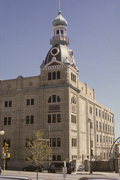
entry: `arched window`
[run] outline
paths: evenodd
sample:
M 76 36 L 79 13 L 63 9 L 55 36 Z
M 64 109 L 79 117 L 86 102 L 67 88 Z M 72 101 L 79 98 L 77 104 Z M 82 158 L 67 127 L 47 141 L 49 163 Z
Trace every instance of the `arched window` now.
M 61 35 L 63 35 L 63 30 L 61 30 Z
M 59 30 L 56 30 L 56 34 L 59 34 Z
M 48 100 L 48 103 L 51 103 L 51 95 Z
M 57 96 L 57 102 L 60 102 L 61 100 L 59 96 Z
M 51 72 L 49 72 L 48 75 L 48 80 L 51 80 Z
M 48 102 L 49 103 L 61 102 L 61 101 L 60 97 L 56 95 L 53 95 L 49 97 Z
M 56 78 L 56 72 L 54 70 L 53 75 L 53 80 L 57 79 Z
M 60 79 L 60 71 L 57 71 L 57 79 Z

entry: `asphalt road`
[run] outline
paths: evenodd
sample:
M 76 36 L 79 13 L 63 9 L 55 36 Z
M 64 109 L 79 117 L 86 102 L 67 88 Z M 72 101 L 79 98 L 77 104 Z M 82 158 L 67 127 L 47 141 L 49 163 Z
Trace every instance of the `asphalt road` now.
M 103 172 L 105 173 L 101 172 L 95 172 L 91 175 L 89 175 L 89 172 L 80 172 L 69 174 L 67 174 L 65 178 L 63 175 L 64 174 L 50 173 L 44 172 L 40 173 L 40 171 L 38 175 L 39 180 L 77 180 L 81 177 L 89 177 L 87 176 L 94 177 L 107 177 L 120 178 L 119 174 L 117 173 L 110 173 L 112 172 L 108 173 L 110 172 L 107 173 Z M 10 175 L 25 176 L 30 177 L 33 179 L 31 180 L 36 180 L 36 172 L 32 172 L 18 171 L 7 171 L 7 169 L 4 173 L 3 171 L 2 174 L 6 175 Z

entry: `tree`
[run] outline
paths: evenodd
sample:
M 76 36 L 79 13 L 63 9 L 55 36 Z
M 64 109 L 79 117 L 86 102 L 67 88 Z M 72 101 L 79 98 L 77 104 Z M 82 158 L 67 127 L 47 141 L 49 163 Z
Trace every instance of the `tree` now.
M 29 161 L 37 167 L 37 180 L 38 178 L 38 168 L 41 164 L 41 162 L 46 161 L 50 158 L 52 150 L 51 152 L 50 141 L 49 139 L 45 139 L 44 137 L 44 133 L 43 132 L 38 130 L 39 131 L 35 131 L 34 133 L 35 135 L 34 139 L 30 140 L 27 141 L 26 156 L 27 160 Z

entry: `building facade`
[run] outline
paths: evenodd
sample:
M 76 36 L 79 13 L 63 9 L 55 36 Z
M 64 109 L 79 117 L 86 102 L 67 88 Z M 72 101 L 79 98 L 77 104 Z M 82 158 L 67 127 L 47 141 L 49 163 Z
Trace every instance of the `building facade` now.
M 83 164 L 85 159 L 93 158 L 97 160 L 100 159 L 104 160 L 109 158 L 109 151 L 114 140 L 115 135 L 114 132 L 114 114 L 111 110 L 97 102 L 94 89 L 88 87 L 86 83 L 81 82 L 79 79 L 79 72 L 74 57 L 73 52 L 69 47 L 69 40 L 67 34 L 67 23 L 66 19 L 62 15 L 60 10 L 53 22 L 53 30 L 54 34 L 50 41 L 51 47 L 44 60 L 41 66 L 41 70 L 40 75 L 32 77 L 24 77 L 20 76 L 16 79 L 4 80 L 0 80 L 0 127 L 5 131 L 5 135 L 0 138 L 1 144 L 5 141 L 8 142 L 11 155 L 9 162 L 9 168 L 22 168 L 28 163 L 25 159 L 25 155 L 26 141 L 33 138 L 34 132 L 36 130 L 41 130 L 45 132 L 46 138 L 50 138 L 52 150 L 52 161 L 67 161 L 69 162 L 75 160 Z

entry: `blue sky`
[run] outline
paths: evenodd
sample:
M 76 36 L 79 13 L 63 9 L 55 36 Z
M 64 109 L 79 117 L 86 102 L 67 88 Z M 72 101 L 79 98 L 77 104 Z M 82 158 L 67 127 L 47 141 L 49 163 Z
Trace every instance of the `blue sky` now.
M 70 41 L 70 48 L 73 49 L 77 65 L 79 69 L 79 76 L 80 80 L 87 83 L 90 87 L 95 89 L 96 93 L 96 99 L 102 104 L 110 108 L 115 113 L 116 133 L 116 137 L 120 136 L 120 79 L 119 81 L 120 75 L 120 0 L 61 0 L 61 7 L 63 16 L 68 20 L 68 34 Z M 20 75 L 26 77 L 39 75 L 40 71 L 40 66 L 50 47 L 49 40 L 53 36 L 52 23 L 53 19 L 57 16 L 58 8 L 58 0 L 0 0 L 0 78 L 1 80 L 17 78 Z

